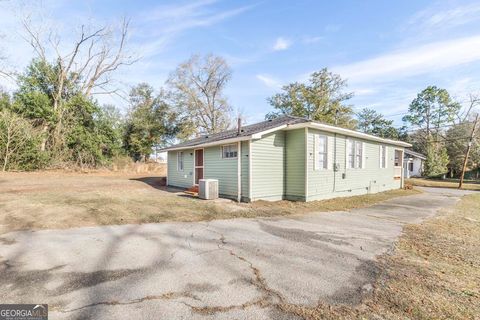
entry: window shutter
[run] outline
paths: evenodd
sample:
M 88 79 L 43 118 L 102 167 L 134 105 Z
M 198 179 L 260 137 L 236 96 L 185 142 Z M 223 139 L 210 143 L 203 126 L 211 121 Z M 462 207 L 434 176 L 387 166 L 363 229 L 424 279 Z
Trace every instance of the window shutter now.
M 381 145 L 379 145 L 379 168 L 382 168 L 382 159 L 384 156 L 382 152 L 383 148 L 383 146 Z
M 333 169 L 333 144 L 332 140 L 333 138 L 329 136 L 326 136 L 326 141 L 327 159 L 327 165 L 326 169 L 331 170 Z
M 366 143 L 364 142 L 362 142 L 362 169 L 366 168 Z
M 385 160 L 385 168 L 389 167 L 388 166 L 388 161 L 389 163 L 388 158 L 389 160 L 388 155 L 388 146 L 385 146 L 385 156 L 384 154 Z
M 351 149 L 351 141 L 350 139 L 346 139 L 346 145 L 345 156 L 345 160 L 346 168 L 351 168 L 350 165 L 349 157 L 349 153 Z
M 319 143 L 319 136 L 318 134 L 314 134 L 314 144 L 313 149 L 314 157 L 314 170 L 318 170 L 318 157 L 319 147 L 318 149 Z

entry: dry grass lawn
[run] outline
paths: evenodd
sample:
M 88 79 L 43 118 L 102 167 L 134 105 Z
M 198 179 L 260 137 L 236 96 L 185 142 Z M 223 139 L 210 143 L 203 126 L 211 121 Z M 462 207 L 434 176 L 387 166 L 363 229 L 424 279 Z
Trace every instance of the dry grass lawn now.
M 406 179 L 406 182 L 415 186 L 433 187 L 454 188 L 458 188 L 458 180 L 438 180 L 418 178 L 412 178 L 410 179 Z M 480 190 L 480 183 L 476 183 L 472 181 L 467 181 L 463 184 L 462 189 L 469 190 Z
M 295 305 L 284 305 L 280 307 L 294 312 L 306 319 L 470 319 L 480 319 L 480 193 L 464 197 L 455 208 L 421 224 L 407 226 L 404 234 L 399 241 L 393 254 L 383 256 L 378 263 L 381 272 L 372 294 L 363 300 L 360 306 L 342 306 L 320 305 L 315 308 L 306 308 Z
M 378 194 L 306 203 L 298 203 L 286 201 L 268 202 L 257 202 L 250 204 L 238 204 L 230 200 L 206 201 L 189 197 L 176 190 L 168 190 L 158 185 L 160 178 L 134 175 L 98 173 L 92 174 L 37 172 L 35 173 L 11 173 L 0 175 L 0 232 L 25 229 L 68 228 L 72 227 L 169 221 L 195 221 L 241 217 L 274 216 L 296 214 L 314 211 L 346 210 L 370 205 L 394 197 L 415 194 L 416 190 L 395 190 Z

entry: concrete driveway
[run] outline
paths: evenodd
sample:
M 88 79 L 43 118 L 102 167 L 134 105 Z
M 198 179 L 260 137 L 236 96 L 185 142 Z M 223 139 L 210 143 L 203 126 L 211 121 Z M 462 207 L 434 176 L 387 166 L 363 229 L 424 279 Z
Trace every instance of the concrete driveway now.
M 436 213 L 438 209 L 452 207 L 460 197 L 468 192 L 446 189 L 425 189 L 423 194 L 393 199 L 371 207 L 347 212 L 315 213 L 293 217 L 223 220 L 200 223 L 169 223 L 15 232 L 2 235 L 0 239 L 0 300 L 4 303 L 49 303 L 51 319 L 192 319 L 271 319 L 290 319 L 295 317 L 278 309 L 275 305 L 283 302 L 314 306 L 319 301 L 338 303 L 356 303 L 369 290 L 377 272 L 374 262 L 375 257 L 391 249 L 405 224 L 418 223 Z

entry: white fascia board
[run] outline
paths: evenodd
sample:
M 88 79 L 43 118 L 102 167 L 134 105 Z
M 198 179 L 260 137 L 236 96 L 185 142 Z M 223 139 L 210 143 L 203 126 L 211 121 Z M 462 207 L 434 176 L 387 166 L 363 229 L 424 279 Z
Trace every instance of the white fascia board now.
M 288 125 L 286 123 L 285 125 L 281 125 L 277 127 L 272 128 L 258 133 L 253 134 L 251 137 L 253 139 L 259 139 L 263 137 L 264 135 L 280 130 L 287 128 Z
M 335 133 L 342 134 L 349 137 L 355 137 L 367 140 L 379 142 L 387 144 L 399 146 L 404 147 L 411 147 L 412 145 L 405 142 L 382 138 L 348 129 L 318 123 L 312 122 L 304 123 L 289 125 L 287 130 L 290 130 L 307 127 L 329 132 Z
M 233 138 L 216 141 L 208 143 L 206 143 L 190 146 L 180 147 L 168 148 L 162 149 L 162 152 L 175 151 L 181 150 L 194 149 L 208 147 L 212 146 L 221 145 L 232 144 L 232 143 L 244 141 L 249 140 L 253 137 L 250 136 L 242 136 L 244 137 Z

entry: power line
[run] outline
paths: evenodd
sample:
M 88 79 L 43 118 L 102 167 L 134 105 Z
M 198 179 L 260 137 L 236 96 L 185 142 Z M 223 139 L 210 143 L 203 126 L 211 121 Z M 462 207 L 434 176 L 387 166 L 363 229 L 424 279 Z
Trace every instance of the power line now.
M 444 125 L 437 127 L 431 128 L 431 130 L 435 130 L 440 129 L 452 127 L 459 125 L 466 124 L 471 124 L 476 123 L 473 121 L 465 121 L 467 122 L 462 122 L 458 124 L 450 124 Z M 406 132 L 412 132 L 421 130 L 425 130 L 427 129 L 423 128 L 417 127 L 419 128 L 414 128 L 407 130 L 403 131 Z M 394 127 L 397 129 L 401 129 L 404 127 Z

